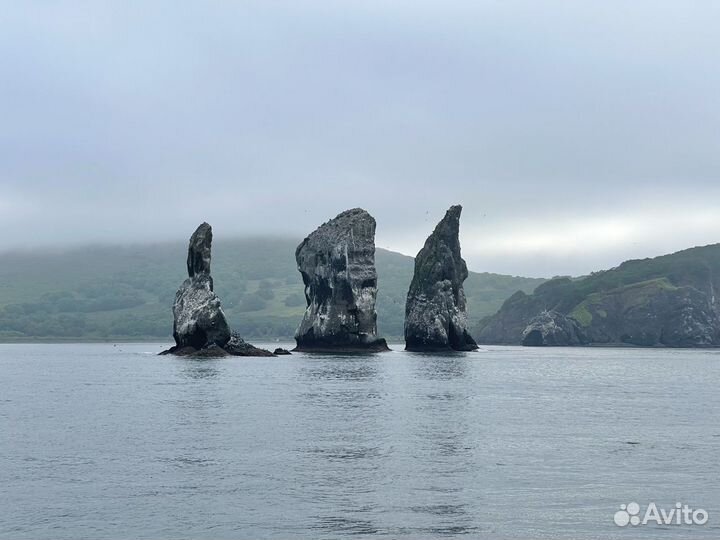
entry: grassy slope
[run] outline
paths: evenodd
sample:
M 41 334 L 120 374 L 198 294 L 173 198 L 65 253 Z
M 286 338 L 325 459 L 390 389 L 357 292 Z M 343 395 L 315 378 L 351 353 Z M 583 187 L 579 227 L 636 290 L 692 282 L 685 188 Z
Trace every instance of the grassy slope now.
M 593 303 L 600 303 L 606 295 L 633 287 L 642 288 L 646 293 L 649 285 L 665 289 L 688 285 L 711 295 L 720 287 L 720 244 L 697 247 L 658 257 L 626 261 L 617 267 L 604 271 L 597 272 L 579 279 L 558 278 L 542 283 L 531 296 L 517 295 L 507 301 L 499 312 L 481 322 L 481 333 L 488 329 L 495 341 L 503 329 L 512 328 L 519 335 L 515 326 L 527 324 L 527 320 L 543 309 L 554 309 L 562 313 L 571 314 L 582 324 L 589 324 L 587 306 Z
M 177 242 L 138 246 L 114 247 L 101 246 L 81 248 L 61 253 L 4 253 L 0 268 L 0 339 L 8 340 L 34 338 L 94 339 L 167 337 L 171 332 L 172 322 L 171 307 L 176 289 L 185 277 L 186 243 Z M 248 337 L 259 338 L 290 337 L 304 312 L 303 286 L 293 258 L 297 240 L 270 238 L 215 240 L 213 252 L 213 273 L 216 291 L 220 297 L 232 326 Z M 413 258 L 378 248 L 376 259 L 379 277 L 378 310 L 379 331 L 385 336 L 397 337 L 402 335 L 405 297 L 413 271 Z M 473 322 L 496 311 L 505 299 L 517 290 L 531 291 L 544 280 L 487 274 L 471 273 L 465 284 L 470 317 Z
M 697 247 L 658 257 L 626 261 L 617 267 L 609 270 L 594 273 L 581 279 L 571 280 L 551 280 L 543 285 L 537 292 L 548 291 L 562 307 L 566 311 L 590 295 L 648 281 L 662 279 L 670 286 L 692 285 L 704 288 L 720 277 L 720 243 L 706 246 Z

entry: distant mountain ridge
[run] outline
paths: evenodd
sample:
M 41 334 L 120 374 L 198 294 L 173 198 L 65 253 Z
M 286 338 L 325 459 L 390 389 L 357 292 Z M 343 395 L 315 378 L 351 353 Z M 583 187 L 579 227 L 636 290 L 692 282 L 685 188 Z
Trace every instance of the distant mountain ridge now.
M 169 338 L 172 331 L 172 308 L 175 292 L 186 276 L 185 262 L 187 251 L 187 242 L 166 242 L 150 245 L 122 246 L 88 246 L 50 253 L 30 252 L 5 252 L 0 269 L 0 340 L 64 339 L 68 340 Z M 214 240 L 212 268 L 215 287 L 232 327 L 248 338 L 291 338 L 305 309 L 302 281 L 293 256 L 300 240 L 281 238 L 219 239 Z M 377 309 L 380 335 L 399 339 L 403 333 L 405 299 L 413 272 L 414 258 L 378 248 L 376 254 L 379 287 Z M 546 280 L 471 272 L 465 284 L 471 328 L 476 327 L 482 318 L 496 312 L 506 298 L 519 290 L 529 292 Z
M 653 258 L 626 261 L 617 267 L 581 278 L 555 278 L 537 287 L 533 294 L 517 292 L 506 301 L 497 313 L 481 321 L 476 337 L 479 342 L 489 344 L 521 344 L 525 338 L 526 344 L 617 344 L 647 346 L 691 347 L 720 346 L 720 307 L 715 296 L 720 289 L 720 244 L 712 244 Z

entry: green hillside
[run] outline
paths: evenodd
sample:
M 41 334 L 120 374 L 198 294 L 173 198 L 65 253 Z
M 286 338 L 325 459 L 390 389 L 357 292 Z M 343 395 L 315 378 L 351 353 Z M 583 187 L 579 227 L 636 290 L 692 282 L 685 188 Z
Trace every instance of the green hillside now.
M 476 331 L 477 340 L 484 343 L 518 344 L 522 339 L 523 331 L 534 317 L 547 310 L 569 317 L 579 325 L 579 329 L 588 343 L 608 344 L 615 343 L 660 346 L 695 346 L 720 344 L 720 313 L 716 301 L 716 291 L 720 290 L 720 243 L 688 249 L 667 255 L 639 260 L 629 260 L 614 268 L 577 279 L 556 278 L 542 284 L 530 295 L 519 292 L 510 297 L 496 314 L 483 320 Z
M 53 339 L 138 339 L 168 337 L 173 329 L 171 308 L 176 290 L 185 277 L 186 242 L 174 242 L 151 245 L 85 247 L 63 252 L 11 252 L 3 254 L 0 269 L 0 340 Z M 294 255 L 297 239 L 253 238 L 229 240 L 218 239 L 214 242 L 212 269 L 216 289 L 232 326 L 248 338 L 287 338 L 292 336 L 305 308 L 301 277 L 295 266 Z M 405 297 L 413 272 L 413 258 L 378 248 L 376 258 L 379 279 L 378 320 L 380 334 L 390 337 L 402 336 Z M 529 292 L 545 280 L 471 272 L 465 285 L 471 321 L 475 324 L 482 318 L 495 312 L 506 298 L 518 290 Z

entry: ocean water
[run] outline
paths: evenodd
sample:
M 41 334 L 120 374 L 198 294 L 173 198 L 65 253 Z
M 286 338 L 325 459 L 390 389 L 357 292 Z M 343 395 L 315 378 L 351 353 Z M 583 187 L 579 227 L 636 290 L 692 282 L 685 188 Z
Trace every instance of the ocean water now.
M 296 354 L 287 357 L 196 360 L 154 355 L 167 344 L 0 345 L 0 537 L 46 539 L 87 538 L 441 538 L 719 538 L 720 530 L 720 351 L 676 350 L 487 347 L 478 352 L 443 356 L 399 352 L 362 356 Z M 705 525 L 614 525 L 613 515 L 629 502 L 672 509 L 677 501 L 708 512 Z

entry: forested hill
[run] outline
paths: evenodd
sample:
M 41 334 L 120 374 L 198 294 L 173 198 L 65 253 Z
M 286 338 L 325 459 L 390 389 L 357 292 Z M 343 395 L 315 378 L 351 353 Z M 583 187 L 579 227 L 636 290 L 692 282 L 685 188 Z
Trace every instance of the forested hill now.
M 172 332 L 171 308 L 176 290 L 185 277 L 186 241 L 152 245 L 84 247 L 62 252 L 8 252 L 3 254 L 0 269 L 0 341 L 35 339 L 126 339 L 167 338 Z M 213 246 L 212 272 L 216 289 L 232 326 L 248 338 L 287 338 L 292 336 L 305 308 L 301 276 L 295 267 L 294 254 L 298 241 L 294 239 L 255 238 L 230 240 L 216 239 Z M 379 290 L 377 308 L 380 335 L 402 337 L 405 299 L 413 270 L 413 258 L 378 248 L 376 256 Z M 471 328 L 483 317 L 493 314 L 509 296 L 519 290 L 530 292 L 545 280 L 472 272 L 465 285 Z

